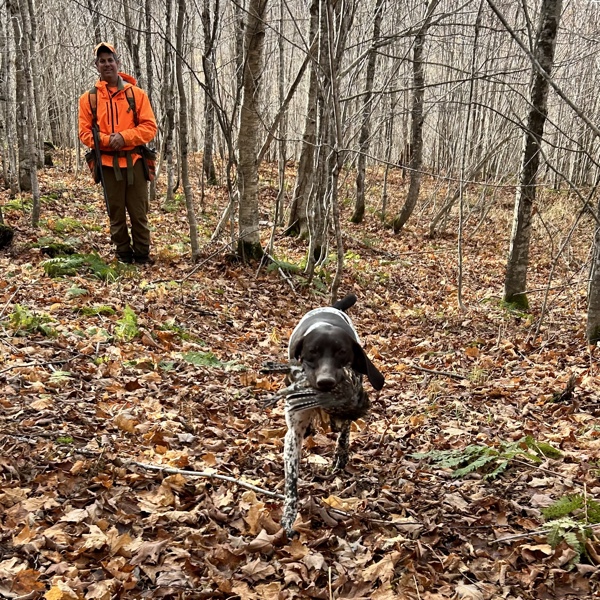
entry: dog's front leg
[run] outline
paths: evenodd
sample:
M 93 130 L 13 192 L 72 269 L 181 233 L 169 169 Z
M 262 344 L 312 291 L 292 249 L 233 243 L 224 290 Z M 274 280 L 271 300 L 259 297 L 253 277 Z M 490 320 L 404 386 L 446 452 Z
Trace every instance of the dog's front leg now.
M 307 428 L 311 421 L 312 415 L 312 411 L 303 411 L 299 413 L 290 413 L 286 410 L 286 421 L 288 429 L 285 436 L 284 447 L 285 496 L 284 505 L 284 509 L 281 523 L 287 535 L 291 537 L 295 534 L 293 527 L 297 514 L 298 508 L 298 479 L 302 446 L 303 438 Z
M 340 470 L 344 469 L 349 459 L 349 441 L 351 422 L 350 420 L 344 420 L 340 425 L 333 461 L 333 470 Z

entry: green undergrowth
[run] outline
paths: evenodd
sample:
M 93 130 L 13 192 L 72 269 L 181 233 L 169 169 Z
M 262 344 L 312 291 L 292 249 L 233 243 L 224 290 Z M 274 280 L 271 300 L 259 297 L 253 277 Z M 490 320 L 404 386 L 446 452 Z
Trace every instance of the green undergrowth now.
M 113 281 L 132 267 L 118 263 L 114 265 L 108 265 L 97 253 L 86 254 L 72 253 L 74 254 L 57 256 L 43 261 L 41 265 L 47 275 L 51 277 L 60 277 L 90 274 L 99 279 L 106 281 Z
M 425 460 L 440 468 L 453 468 L 452 476 L 456 478 L 463 477 L 474 472 L 481 472 L 485 479 L 494 479 L 504 472 L 514 459 L 525 459 L 537 464 L 541 463 L 544 458 L 557 458 L 561 456 L 561 452 L 546 442 L 537 442 L 532 436 L 526 436 L 514 442 L 502 442 L 496 447 L 474 444 L 461 449 L 445 450 L 434 450 L 424 453 L 417 453 L 410 455 L 418 459 Z
M 50 323 L 54 320 L 50 319 L 52 318 L 44 313 L 33 311 L 17 303 L 13 308 L 13 312 L 9 315 L 7 323 L 9 328 L 17 335 L 25 335 L 33 333 L 40 333 L 45 336 L 50 337 L 55 337 L 59 334 Z
M 547 538 L 549 544 L 555 548 L 564 541 L 576 554 L 570 561 L 571 565 L 579 564 L 586 553 L 586 539 L 595 534 L 592 526 L 600 523 L 600 503 L 584 494 L 575 494 L 561 497 L 551 505 L 541 511 L 546 520 Z
M 205 352 L 194 351 L 190 351 L 181 354 L 181 358 L 186 362 L 198 366 L 214 368 L 223 368 L 227 370 L 243 370 L 246 368 L 235 361 L 222 362 L 214 353 L 209 351 Z
M 127 305 L 124 310 L 121 318 L 117 320 L 116 326 L 114 334 L 117 340 L 127 342 L 133 340 L 139 333 L 137 314 Z

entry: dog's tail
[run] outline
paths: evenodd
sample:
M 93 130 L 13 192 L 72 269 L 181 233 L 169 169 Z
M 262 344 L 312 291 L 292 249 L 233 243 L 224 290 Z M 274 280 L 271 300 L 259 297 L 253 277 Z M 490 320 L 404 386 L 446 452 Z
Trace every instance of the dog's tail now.
M 353 294 L 348 294 L 342 299 L 337 301 L 333 304 L 333 308 L 346 312 L 350 308 L 357 302 L 357 296 Z

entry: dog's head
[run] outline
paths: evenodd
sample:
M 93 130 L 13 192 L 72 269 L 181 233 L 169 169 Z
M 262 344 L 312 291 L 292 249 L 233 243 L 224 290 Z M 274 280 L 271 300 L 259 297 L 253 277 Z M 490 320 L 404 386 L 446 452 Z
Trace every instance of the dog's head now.
M 350 367 L 356 372 L 367 376 L 368 380 L 376 390 L 380 390 L 384 383 L 384 377 L 370 360 L 359 343 L 353 329 L 349 329 L 346 323 L 339 325 L 329 322 L 319 321 L 300 335 L 292 335 L 290 342 L 289 355 L 302 363 L 305 372 L 310 385 L 316 389 L 323 391 L 330 391 L 341 381 L 344 375 L 343 371 L 344 367 Z

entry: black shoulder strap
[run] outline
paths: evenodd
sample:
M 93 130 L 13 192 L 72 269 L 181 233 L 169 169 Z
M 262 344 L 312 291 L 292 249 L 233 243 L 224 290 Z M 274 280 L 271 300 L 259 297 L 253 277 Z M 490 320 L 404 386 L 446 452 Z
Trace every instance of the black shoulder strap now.
M 137 111 L 135 97 L 132 86 L 130 86 L 125 89 L 125 93 L 130 109 L 133 113 L 134 122 L 136 127 L 139 125 L 139 121 Z M 93 121 L 95 124 L 97 121 L 97 90 L 95 86 L 89 90 L 88 95 L 91 111 L 92 111 Z

